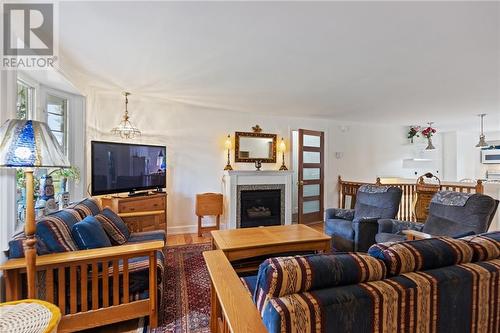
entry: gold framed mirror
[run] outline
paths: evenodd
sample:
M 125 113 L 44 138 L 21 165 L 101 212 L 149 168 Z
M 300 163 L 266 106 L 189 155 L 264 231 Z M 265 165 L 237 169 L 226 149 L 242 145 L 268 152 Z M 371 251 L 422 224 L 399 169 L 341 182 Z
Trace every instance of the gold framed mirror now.
M 256 161 L 260 161 L 263 163 L 276 163 L 277 139 L 277 135 L 273 134 L 261 133 L 260 131 L 256 131 L 255 128 L 261 129 L 258 125 L 254 128 L 254 132 L 235 132 L 235 162 L 249 163 L 253 163 Z

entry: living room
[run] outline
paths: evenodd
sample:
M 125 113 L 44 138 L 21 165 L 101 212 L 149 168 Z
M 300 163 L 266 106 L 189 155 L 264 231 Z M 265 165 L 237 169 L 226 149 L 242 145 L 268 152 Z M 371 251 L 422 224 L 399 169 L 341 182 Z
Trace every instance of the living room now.
M 258 313 L 265 307 L 245 294 L 240 278 L 257 275 L 258 264 L 275 256 L 308 255 L 312 252 L 357 252 L 365 261 L 371 245 L 377 247 L 376 234 L 388 232 L 376 211 L 365 212 L 363 218 L 375 218 L 368 235 L 360 236 L 351 222 L 338 222 L 335 209 L 355 209 L 343 217 L 356 213 L 366 193 L 383 197 L 388 188 L 399 188 L 391 219 L 410 221 L 415 234 L 402 236 L 403 242 L 427 230 L 434 236 L 463 237 L 500 230 L 500 214 L 488 206 L 476 215 L 487 214 L 483 224 L 475 221 L 446 233 L 444 226 L 429 230 L 436 200 L 452 203 L 447 218 L 454 216 L 475 196 L 500 199 L 500 37 L 500 5 L 496 2 L 145 2 L 46 1 L 49 6 L 19 7 L 22 2 L 3 3 L 4 20 L 0 112 L 0 188 L 1 302 L 37 298 L 59 307 L 59 331 L 82 330 L 125 332 L 139 329 L 172 332 L 246 331 L 279 330 L 290 332 L 329 331 L 331 323 L 323 315 L 322 327 L 283 326 L 276 328 L 270 318 Z M 274 252 L 253 252 L 251 257 L 230 259 L 237 238 L 223 232 L 248 230 L 242 210 L 257 219 L 277 214 L 274 223 L 289 227 L 308 226 L 288 236 L 302 238 L 303 249 L 282 239 L 273 242 Z M 91 215 L 102 214 L 104 244 L 124 247 L 120 258 L 118 248 L 77 243 L 71 224 L 65 236 L 53 237 L 59 253 L 44 253 L 46 223 L 63 208 L 78 211 L 75 225 Z M 21 137 L 31 119 L 34 133 L 33 144 L 45 142 L 34 150 L 42 155 L 31 164 L 12 160 L 9 149 L 27 148 Z M 486 262 L 496 266 L 496 294 L 490 294 L 490 321 L 484 327 L 479 320 L 468 331 L 495 332 L 499 324 L 498 255 Z M 148 183 L 133 183 L 137 172 L 120 185 L 110 180 L 121 168 L 119 155 L 125 148 L 132 152 L 126 160 L 133 170 L 148 169 Z M 266 209 L 254 194 L 254 206 L 244 210 L 243 192 L 276 191 L 275 208 Z M 244 295 L 240 308 L 252 307 L 261 325 L 247 327 L 256 317 L 231 314 L 226 302 Z M 147 275 L 145 290 L 127 289 L 140 257 Z M 29 47 L 29 39 L 44 42 L 49 30 L 53 39 L 50 55 Z M 263 246 L 267 234 L 276 226 L 260 228 L 249 239 Z M 454 316 L 434 310 L 433 315 L 439 331 Z M 213 267 L 220 267 L 230 284 L 237 275 L 239 287 L 220 281 Z M 35 279 L 33 271 L 46 271 L 53 283 Z M 50 299 L 32 289 L 43 285 L 55 294 Z M 218 256 L 202 257 L 211 250 L 224 252 L 230 267 Z M 373 327 L 342 326 L 346 331 L 369 332 Z M 250 147 L 265 142 L 264 154 L 253 155 Z M 103 260 L 109 260 L 109 282 L 101 273 Z M 32 20 L 30 38 L 24 39 L 26 21 Z M 443 191 L 458 193 L 456 199 L 441 197 Z M 114 293 L 109 300 L 101 294 L 104 286 Z M 127 230 L 118 228 L 114 219 L 120 219 Z M 21 255 L 12 257 L 14 242 Z M 98 238 L 95 229 L 89 228 L 90 237 Z M 35 12 L 29 20 L 20 13 Z M 67 236 L 72 244 L 58 244 Z M 89 283 L 82 276 L 86 264 Z M 68 284 L 57 283 L 56 274 Z M 391 199 L 379 201 L 385 208 Z M 455 210 L 457 199 L 463 206 Z

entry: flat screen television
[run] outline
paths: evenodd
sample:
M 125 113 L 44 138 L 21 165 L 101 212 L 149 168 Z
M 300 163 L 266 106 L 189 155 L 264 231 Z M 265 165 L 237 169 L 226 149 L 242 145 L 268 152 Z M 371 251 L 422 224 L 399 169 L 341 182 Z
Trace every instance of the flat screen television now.
M 137 191 L 153 189 L 161 190 L 166 187 L 166 146 L 161 146 L 95 141 L 91 141 L 91 189 L 92 195 L 99 195 L 124 192 L 129 192 L 131 195 Z

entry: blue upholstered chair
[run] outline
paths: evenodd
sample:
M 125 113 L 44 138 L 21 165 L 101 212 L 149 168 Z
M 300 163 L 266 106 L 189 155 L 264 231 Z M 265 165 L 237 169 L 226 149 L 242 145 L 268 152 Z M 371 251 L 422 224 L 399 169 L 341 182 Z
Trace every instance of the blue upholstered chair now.
M 325 233 L 332 237 L 332 248 L 338 251 L 359 251 L 366 252 L 371 245 L 375 244 L 375 236 L 378 230 L 378 219 L 384 218 L 389 219 L 395 218 L 398 212 L 402 194 L 402 190 L 396 187 L 386 186 L 366 185 L 362 185 L 357 191 L 355 209 L 327 209 L 325 220 Z
M 497 209 L 499 202 L 491 197 L 483 194 L 476 194 L 447 191 L 440 191 L 435 194 L 431 201 L 429 208 L 429 214 L 425 223 L 420 223 L 390 219 L 382 219 L 378 221 L 379 225 L 376 237 L 377 243 L 403 241 L 407 239 L 406 233 L 410 233 L 410 238 L 428 238 L 432 236 L 444 236 L 459 237 L 471 234 L 477 234 L 487 232 Z M 412 230 L 417 232 L 409 232 L 405 230 Z

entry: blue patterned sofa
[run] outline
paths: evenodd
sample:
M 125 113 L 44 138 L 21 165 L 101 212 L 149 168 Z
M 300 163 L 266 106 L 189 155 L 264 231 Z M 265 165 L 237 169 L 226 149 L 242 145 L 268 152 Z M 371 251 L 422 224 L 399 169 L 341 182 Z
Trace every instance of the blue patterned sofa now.
M 384 243 L 373 245 L 366 254 L 359 253 L 325 254 L 292 257 L 272 258 L 261 264 L 257 277 L 242 278 L 244 284 L 248 290 L 268 332 L 477 332 L 500 332 L 500 231 L 457 239 L 443 237 L 396 243 Z M 226 318 L 225 322 L 231 322 L 231 318 Z
M 39 219 L 36 224 L 37 269 L 42 273 L 37 275 L 38 297 L 49 301 L 58 305 L 64 316 L 59 327 L 64 331 L 64 326 L 81 329 L 89 326 L 78 326 L 78 314 L 83 319 L 97 311 L 111 310 L 109 316 L 101 316 L 102 322 L 88 320 L 90 326 L 97 326 L 141 316 L 150 316 L 153 326 L 157 318 L 157 311 L 162 292 L 162 281 L 164 266 L 164 249 L 166 238 L 164 230 L 140 232 L 130 232 L 122 219 L 108 208 L 102 209 L 98 201 L 90 198 L 82 201 L 70 207 Z M 23 247 L 24 231 L 15 235 L 9 243 L 8 261 L 0 267 L 7 275 L 7 300 L 18 300 L 26 297 L 24 269 L 25 265 Z M 99 227 L 87 230 L 90 240 L 82 241 L 79 233 L 75 233 L 75 228 L 90 219 Z M 104 235 L 107 246 L 98 245 L 93 238 L 99 238 L 96 228 Z M 127 313 L 127 318 L 120 318 L 119 312 Z M 80 320 L 83 325 L 86 320 Z

